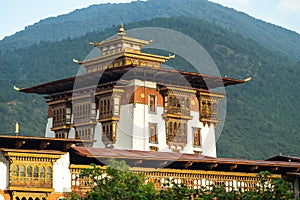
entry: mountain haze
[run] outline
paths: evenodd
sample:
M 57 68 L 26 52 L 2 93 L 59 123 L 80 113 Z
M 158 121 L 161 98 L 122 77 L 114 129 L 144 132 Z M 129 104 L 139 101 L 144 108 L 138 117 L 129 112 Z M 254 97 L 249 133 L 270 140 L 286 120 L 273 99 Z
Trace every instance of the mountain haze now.
M 41 41 L 61 41 L 62 39 L 71 38 L 82 36 L 89 32 L 97 31 L 101 31 L 116 24 L 133 22 L 158 17 L 168 17 L 183 16 L 209 20 L 218 24 L 234 32 L 242 35 L 246 38 L 250 38 L 268 48 L 279 52 L 296 60 L 299 60 L 300 50 L 300 35 L 296 33 L 268 23 L 261 21 L 242 13 L 205 0 L 150 0 L 146 1 L 138 1 L 129 3 L 117 4 L 108 4 L 94 5 L 87 8 L 76 10 L 68 14 L 42 20 L 34 25 L 26 27 L 26 29 L 17 33 L 12 36 L 7 37 L 0 41 L 0 51 L 5 51 L 9 49 L 17 49 L 39 43 Z

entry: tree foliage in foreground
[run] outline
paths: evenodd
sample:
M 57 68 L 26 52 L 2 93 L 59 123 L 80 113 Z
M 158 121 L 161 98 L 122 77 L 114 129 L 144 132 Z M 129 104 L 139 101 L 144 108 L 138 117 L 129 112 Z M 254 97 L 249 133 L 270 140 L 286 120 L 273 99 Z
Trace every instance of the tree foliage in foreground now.
M 128 165 L 123 161 L 119 162 L 114 160 L 111 160 L 107 168 L 105 173 L 95 165 L 90 169 L 84 169 L 81 174 L 81 178 L 88 178 L 93 181 L 94 187 L 82 197 L 76 195 L 72 195 L 71 200 L 99 200 L 104 199 L 119 200 L 145 200 L 149 199 L 168 200 L 186 200 L 190 199 L 201 200 L 207 200 L 211 199 L 220 200 L 258 200 L 281 199 L 291 199 L 291 194 L 290 192 L 291 184 L 280 178 L 270 179 L 272 175 L 270 172 L 261 172 L 257 175 L 260 181 L 260 186 L 257 186 L 256 190 L 248 191 L 238 191 L 234 190 L 227 193 L 225 186 L 217 187 L 212 184 L 209 188 L 205 187 L 201 187 L 200 189 L 189 189 L 185 184 L 178 184 L 173 180 L 168 180 L 164 185 L 163 189 L 159 191 L 156 190 L 153 184 L 146 181 L 146 177 L 144 175 L 131 172 Z
M 94 186 L 93 189 L 86 193 L 87 194 L 83 197 L 81 199 L 86 200 L 105 199 L 118 200 L 141 199 L 139 200 L 148 199 L 155 199 L 156 195 L 156 191 L 152 183 L 146 183 L 146 178 L 141 174 L 136 174 L 131 172 L 128 165 L 123 161 L 118 162 L 114 160 L 111 160 L 106 170 L 105 175 L 102 170 L 94 165 L 92 169 L 84 169 L 81 174 L 81 177 L 88 178 L 94 182 Z M 76 195 L 72 197 L 72 200 L 80 199 L 80 198 Z

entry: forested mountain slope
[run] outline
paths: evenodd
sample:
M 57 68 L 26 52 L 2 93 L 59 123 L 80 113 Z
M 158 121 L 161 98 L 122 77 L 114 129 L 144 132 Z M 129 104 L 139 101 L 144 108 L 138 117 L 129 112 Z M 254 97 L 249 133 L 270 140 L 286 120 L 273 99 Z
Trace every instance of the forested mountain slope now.
M 300 119 L 299 104 L 300 87 L 298 83 L 300 72 L 299 66 L 277 52 L 266 48 L 251 39 L 244 38 L 241 34 L 234 33 L 212 22 L 190 18 L 181 17 L 177 18 L 159 18 L 124 25 L 128 29 L 149 26 L 170 28 L 188 35 L 200 43 L 209 53 L 213 58 L 222 74 L 237 78 L 252 77 L 252 81 L 244 84 L 227 88 L 227 116 L 222 134 L 218 143 L 218 155 L 225 157 L 260 158 L 266 158 L 280 153 L 299 156 L 300 148 L 299 144 L 300 137 L 298 133 L 300 129 L 298 121 Z M 14 123 L 18 120 L 21 125 L 21 135 L 44 135 L 47 111 L 45 100 L 40 96 L 24 94 L 13 90 L 13 86 L 25 87 L 70 76 L 75 75 L 79 66 L 72 62 L 72 58 L 83 59 L 93 47 L 88 45 L 88 41 L 100 41 L 116 33 L 118 28 L 115 26 L 102 32 L 93 32 L 81 37 L 70 39 L 66 39 L 60 42 L 45 42 L 21 49 L 0 54 L 0 104 L 1 134 L 14 134 Z M 178 69 L 187 69 L 186 64 L 175 58 L 168 63 Z
M 59 41 L 63 39 L 84 35 L 89 32 L 96 31 L 100 31 L 117 24 L 133 22 L 158 17 L 164 17 L 185 16 L 202 19 L 207 19 L 229 29 L 233 32 L 239 33 L 254 40 L 269 49 L 274 49 L 299 61 L 300 49 L 300 35 L 294 32 L 261 21 L 242 13 L 205 0 L 149 0 L 147 1 L 138 1 L 130 3 L 118 4 L 108 4 L 96 5 L 83 9 L 77 10 L 68 14 L 50 18 L 41 21 L 15 34 L 0 41 L 0 51 L 25 47 L 43 41 Z

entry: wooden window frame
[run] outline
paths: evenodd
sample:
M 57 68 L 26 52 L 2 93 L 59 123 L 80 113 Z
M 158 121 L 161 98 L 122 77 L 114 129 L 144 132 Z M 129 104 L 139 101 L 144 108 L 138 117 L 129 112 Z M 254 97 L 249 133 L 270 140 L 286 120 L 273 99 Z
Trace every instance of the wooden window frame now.
M 157 111 L 157 96 L 153 94 L 150 94 L 148 97 L 148 103 L 149 109 L 149 113 L 156 113 Z M 151 98 L 154 98 L 154 101 L 151 100 Z
M 202 145 L 201 143 L 202 141 L 201 128 L 195 127 L 192 128 L 193 140 L 193 146 L 197 148 L 201 147 Z
M 157 132 L 158 124 L 156 123 L 149 123 L 149 143 L 156 144 L 158 144 L 158 130 Z M 153 128 L 154 130 L 154 135 L 152 132 Z

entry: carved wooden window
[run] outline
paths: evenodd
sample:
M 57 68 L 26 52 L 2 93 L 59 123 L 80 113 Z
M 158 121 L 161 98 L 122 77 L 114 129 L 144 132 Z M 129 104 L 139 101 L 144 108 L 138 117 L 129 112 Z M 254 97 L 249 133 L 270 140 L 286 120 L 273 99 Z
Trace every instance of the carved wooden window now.
M 119 116 L 120 101 L 120 98 L 118 97 L 114 97 L 114 109 L 113 107 L 114 111 L 113 109 L 114 113 L 114 116 Z
M 193 128 L 193 141 L 194 139 L 193 145 L 196 147 L 200 147 L 201 145 L 201 129 L 199 128 Z
M 48 165 L 46 179 L 45 178 L 45 168 L 48 164 L 43 165 L 45 166 L 41 166 L 40 167 L 41 163 L 39 163 L 33 166 L 29 164 L 32 164 L 30 163 L 25 163 L 23 164 L 19 163 L 15 165 L 13 165 L 12 171 L 13 169 L 12 174 L 11 185 L 14 186 L 24 186 L 28 185 L 41 187 L 52 187 L 52 168 Z
M 67 138 L 67 133 L 63 131 L 56 131 L 55 137 L 58 138 Z
M 112 96 L 107 96 L 103 97 L 100 97 L 99 100 L 99 119 L 101 119 L 110 118 L 114 116 L 117 117 L 119 116 L 120 104 L 120 97 Z
M 75 138 L 78 139 L 85 140 L 89 140 L 94 138 L 94 134 L 93 129 L 94 131 L 93 127 L 85 126 L 81 127 L 77 127 L 76 129 Z
M 39 175 L 38 168 L 37 166 L 34 166 L 34 171 L 33 176 L 35 180 L 38 180 Z
M 116 122 L 104 122 L 106 123 L 102 123 L 102 140 L 105 145 L 110 145 L 115 143 L 116 141 L 116 132 L 117 126 Z
M 19 168 L 16 164 L 14 167 L 14 171 L 13 176 L 14 174 L 14 180 L 18 179 L 19 175 Z
M 149 112 L 151 113 L 155 113 L 156 111 L 156 96 L 154 95 L 149 95 L 149 104 L 148 102 L 149 108 Z
M 167 131 L 166 129 L 167 142 L 171 144 L 172 143 L 178 145 L 183 145 L 187 143 L 187 121 L 185 120 L 171 119 L 169 119 L 166 121 L 167 125 L 166 123 Z
M 173 123 L 171 120 L 168 124 L 169 130 L 168 128 L 167 135 L 169 139 L 173 134 Z
M 57 105 L 52 108 L 53 118 L 53 127 L 59 127 L 63 126 L 68 125 L 71 123 L 71 108 L 64 104 L 60 104 L 62 105 Z
M 75 125 L 76 123 L 85 122 L 91 120 L 96 119 L 96 104 L 89 101 L 84 101 L 82 102 L 75 102 L 74 105 L 73 109 L 75 110 L 73 112 L 74 120 Z M 67 111 L 67 117 L 68 115 L 68 109 Z M 71 115 L 70 116 L 71 118 Z
M 190 99 L 188 98 L 185 99 L 186 103 L 185 101 L 186 109 L 188 109 L 189 111 L 190 107 Z
M 190 115 L 190 101 L 188 96 L 179 96 L 171 95 L 167 98 L 165 98 L 165 112 L 168 113 L 173 114 L 186 115 Z
M 46 177 L 48 180 L 52 179 L 52 169 L 49 165 L 47 168 L 47 173 Z
M 69 108 L 67 107 L 65 111 L 66 111 L 65 115 L 66 114 L 65 120 L 66 118 L 66 124 L 70 124 L 71 122 L 71 117 L 72 113 L 71 112 L 71 108 Z
M 151 143 L 156 143 L 158 142 L 157 129 L 157 123 L 149 123 L 149 136 L 150 134 L 149 141 Z
M 101 97 L 99 100 L 99 117 L 100 119 L 112 117 L 112 112 L 113 114 L 112 110 L 113 106 L 112 105 L 112 97 Z
M 27 168 L 27 177 L 31 178 L 32 176 L 32 168 L 33 167 L 29 166 Z
M 44 180 L 45 176 L 45 168 L 42 166 L 40 169 L 40 177 L 42 181 Z
M 218 101 L 216 99 L 210 98 L 204 98 L 200 100 L 200 115 L 201 119 L 210 120 L 218 120 Z
M 23 180 L 25 176 L 25 168 L 22 164 L 20 167 L 20 179 Z

